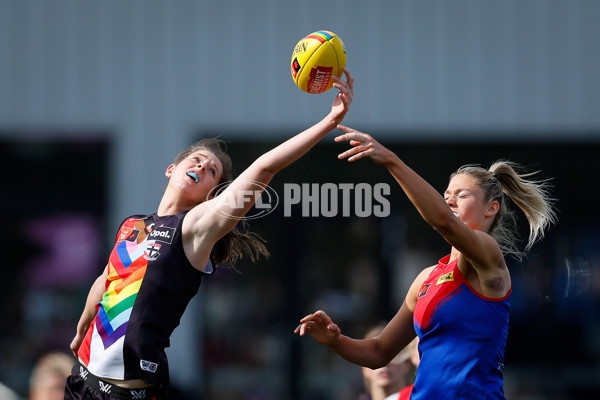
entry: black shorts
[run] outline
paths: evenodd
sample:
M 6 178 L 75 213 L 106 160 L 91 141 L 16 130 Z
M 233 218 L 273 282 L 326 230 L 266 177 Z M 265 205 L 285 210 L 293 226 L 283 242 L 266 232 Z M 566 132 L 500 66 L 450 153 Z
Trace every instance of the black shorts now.
M 65 400 L 167 400 L 167 390 L 162 389 L 155 386 L 139 389 L 126 389 L 105 381 L 93 375 L 83 366 L 79 363 L 76 363 L 71 374 L 67 379 L 65 389 Z

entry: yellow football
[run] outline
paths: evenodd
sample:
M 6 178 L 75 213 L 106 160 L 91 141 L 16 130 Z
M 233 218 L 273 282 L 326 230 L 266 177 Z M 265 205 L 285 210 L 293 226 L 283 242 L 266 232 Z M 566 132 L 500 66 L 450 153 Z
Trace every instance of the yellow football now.
M 333 32 L 323 30 L 314 32 L 300 40 L 294 48 L 291 60 L 291 74 L 296 85 L 305 92 L 315 94 L 323 93 L 331 88 L 333 84 L 332 75 L 341 77 L 346 63 L 346 53 L 344 45 L 341 39 Z

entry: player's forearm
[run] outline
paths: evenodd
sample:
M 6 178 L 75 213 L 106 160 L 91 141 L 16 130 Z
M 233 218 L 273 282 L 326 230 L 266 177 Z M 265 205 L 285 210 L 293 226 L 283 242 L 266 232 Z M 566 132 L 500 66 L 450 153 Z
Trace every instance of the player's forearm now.
M 338 119 L 329 115 L 316 124 L 291 138 L 259 157 L 255 162 L 253 166 L 263 171 L 267 174 L 271 176 L 283 169 L 295 161 L 307 152 L 331 131 L 336 128 Z
M 442 197 L 431 185 L 396 156 L 385 165 L 404 191 L 409 199 L 417 209 L 421 215 L 430 225 L 436 229 L 444 228 L 452 214 Z
M 346 360 L 357 365 L 374 369 L 383 367 L 389 363 L 393 356 L 386 356 L 381 350 L 376 339 L 364 339 L 366 340 L 353 339 L 344 335 L 340 335 L 337 341 L 329 347 L 339 355 Z
M 239 198 L 239 194 L 252 193 L 256 196 L 261 194 L 256 183 L 267 185 L 276 173 L 298 159 L 317 143 L 321 139 L 337 126 L 329 116 L 316 124 L 262 155 L 237 177 L 227 188 L 223 194 L 215 198 L 211 208 L 219 211 L 215 213 L 203 213 L 193 231 L 201 236 L 207 232 L 210 236 L 209 241 L 216 241 L 232 228 L 237 222 L 235 217 L 242 218 L 254 203 L 256 197 L 250 201 L 244 201 L 240 208 L 236 203 L 232 208 L 229 193 L 235 198 Z M 221 218 L 222 215 L 231 216 L 235 218 Z

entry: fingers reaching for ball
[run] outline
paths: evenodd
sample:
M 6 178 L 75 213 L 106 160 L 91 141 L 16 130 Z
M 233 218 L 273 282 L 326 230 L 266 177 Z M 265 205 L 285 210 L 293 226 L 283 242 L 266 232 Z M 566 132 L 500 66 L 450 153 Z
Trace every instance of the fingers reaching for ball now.
M 348 70 L 344 67 L 344 75 L 346 75 L 346 79 L 345 81 L 340 77 L 332 75 L 331 79 L 334 80 L 333 87 L 339 89 L 342 94 L 346 96 L 346 101 L 350 104 L 353 98 L 353 89 L 354 79 Z
M 338 129 L 346 133 L 335 138 L 336 142 L 348 141 L 351 147 L 350 149 L 338 155 L 338 159 L 348 159 L 349 163 L 355 161 L 370 155 L 374 152 L 375 145 L 378 144 L 370 135 L 363 133 L 342 125 L 338 125 Z
M 395 155 L 393 153 L 378 142 L 370 135 L 339 124 L 337 128 L 345 133 L 336 137 L 334 140 L 338 142 L 348 141 L 351 147 L 350 149 L 343 152 L 338 155 L 338 159 L 346 159 L 350 162 L 354 162 L 363 158 L 368 157 L 378 164 L 384 164 L 390 161 Z
M 353 92 L 354 79 L 347 68 L 344 68 L 344 73 L 346 76 L 346 80 L 351 92 Z
M 340 91 L 336 96 L 333 102 L 330 117 L 331 115 L 332 120 L 336 125 L 341 122 L 348 111 L 353 100 L 353 84 L 354 80 L 348 70 L 344 68 L 344 73 L 346 76 L 346 80 L 333 75 L 331 78 L 334 82 L 332 86 Z

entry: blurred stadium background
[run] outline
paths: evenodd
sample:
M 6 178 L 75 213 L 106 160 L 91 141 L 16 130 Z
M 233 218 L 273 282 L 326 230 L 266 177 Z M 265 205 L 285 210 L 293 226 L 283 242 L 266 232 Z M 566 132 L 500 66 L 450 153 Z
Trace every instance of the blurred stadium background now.
M 524 261 L 509 260 L 514 279 L 512 316 L 505 370 L 507 398 L 523 400 L 600 399 L 600 236 L 598 229 L 600 130 L 600 3 L 594 0 L 414 1 L 304 1 L 295 3 L 272 0 L 154 1 L 0 0 L 0 160 L 4 182 L 0 198 L 3 215 L 0 242 L 2 256 L 0 346 L 0 381 L 25 399 L 30 371 L 35 361 L 48 350 L 68 350 L 89 286 L 101 271 L 119 222 L 129 214 L 155 212 L 166 180 L 162 174 L 177 153 L 198 138 L 219 136 L 227 142 L 238 174 L 259 154 L 320 119 L 328 111 L 334 92 L 310 96 L 294 86 L 289 69 L 291 52 L 298 39 L 318 29 L 329 29 L 343 38 L 355 84 L 355 100 L 344 124 L 369 132 L 393 149 L 436 187 L 444 190 L 448 174 L 465 162 L 487 165 L 498 158 L 512 159 L 553 178 L 560 222 Z M 362 336 L 373 322 L 392 318 L 416 272 L 446 254 L 447 245 L 418 217 L 386 172 L 368 162 L 349 166 L 336 160 L 341 146 L 333 144 L 332 136 L 275 178 L 273 186 L 279 193 L 284 183 L 390 183 L 392 214 L 386 218 L 284 216 L 281 208 L 250 225 L 266 239 L 273 257 L 255 264 L 239 264 L 240 273 L 225 268 L 205 281 L 174 336 L 169 350 L 175 399 L 356 399 L 362 387 L 360 371 L 309 339 L 300 339 L 291 334 L 299 318 L 319 307 L 327 310 L 349 336 Z

